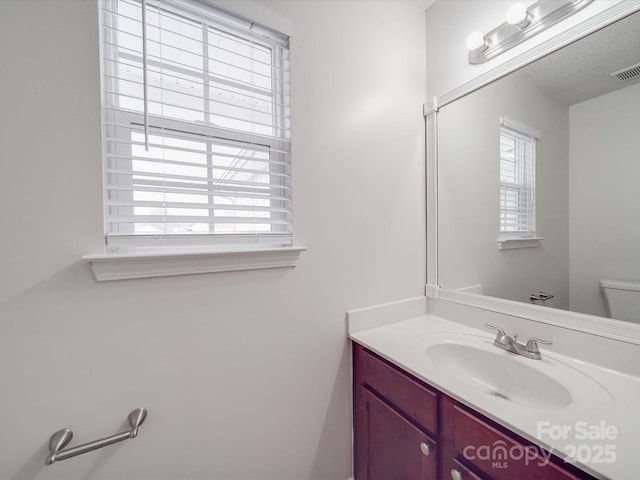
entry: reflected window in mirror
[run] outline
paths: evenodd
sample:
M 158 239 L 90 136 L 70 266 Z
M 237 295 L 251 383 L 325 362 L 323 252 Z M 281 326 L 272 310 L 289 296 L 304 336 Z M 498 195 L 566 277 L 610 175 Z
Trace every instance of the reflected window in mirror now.
M 536 230 L 536 208 L 535 201 L 536 193 L 535 170 L 535 149 L 536 137 L 502 126 L 500 130 L 500 233 L 502 238 L 515 237 L 534 237 Z

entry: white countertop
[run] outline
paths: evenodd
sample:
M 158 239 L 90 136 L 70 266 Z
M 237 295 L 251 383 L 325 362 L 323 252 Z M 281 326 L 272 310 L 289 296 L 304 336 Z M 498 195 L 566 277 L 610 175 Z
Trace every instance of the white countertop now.
M 533 360 L 496 349 L 506 355 L 513 355 L 525 362 L 547 362 L 546 368 L 558 361 L 564 364 L 561 370 L 570 378 L 574 369 L 576 376 L 585 375 L 599 384 L 609 397 L 605 403 L 601 398 L 596 402 L 589 398 L 574 398 L 569 406 L 558 408 L 543 408 L 526 406 L 491 395 L 454 378 L 428 361 L 418 338 L 439 333 L 463 334 L 482 337 L 482 341 L 493 342 L 496 333 L 485 330 L 479 330 L 456 322 L 431 315 L 420 316 L 383 325 L 373 322 L 370 329 L 358 318 L 358 329 L 350 328 L 350 338 L 422 380 L 516 433 L 562 458 L 577 456 L 580 461 L 571 461 L 579 468 L 598 478 L 617 480 L 640 480 L 640 378 L 556 353 L 550 353 L 541 346 L 543 360 Z M 564 428 L 565 435 L 553 435 L 544 427 Z M 571 385 L 572 379 L 567 377 L 566 384 Z M 587 434 L 595 438 L 583 438 Z

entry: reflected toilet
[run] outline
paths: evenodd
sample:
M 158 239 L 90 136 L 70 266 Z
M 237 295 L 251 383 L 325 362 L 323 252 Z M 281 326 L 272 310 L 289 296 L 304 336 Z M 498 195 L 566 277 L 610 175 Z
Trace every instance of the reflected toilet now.
M 636 282 L 612 280 L 601 280 L 600 283 L 604 298 L 608 317 L 638 323 L 640 323 L 640 282 Z

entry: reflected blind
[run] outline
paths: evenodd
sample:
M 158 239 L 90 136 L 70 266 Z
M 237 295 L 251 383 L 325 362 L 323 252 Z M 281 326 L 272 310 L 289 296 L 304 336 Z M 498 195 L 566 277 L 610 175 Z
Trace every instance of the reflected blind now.
M 522 235 L 532 235 L 536 232 L 535 163 L 535 138 L 505 127 L 500 127 L 500 233 L 516 233 Z
M 105 225 L 107 248 L 112 251 L 132 247 L 202 245 L 220 244 L 229 245 L 291 245 L 291 191 L 289 54 L 288 37 L 204 4 L 182 0 L 168 1 L 109 0 L 101 3 Z

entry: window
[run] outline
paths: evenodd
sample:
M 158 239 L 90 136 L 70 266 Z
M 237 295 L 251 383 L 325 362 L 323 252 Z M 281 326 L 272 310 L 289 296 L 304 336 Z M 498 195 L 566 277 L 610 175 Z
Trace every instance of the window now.
M 111 252 L 131 251 L 140 248 L 201 245 L 244 246 L 289 246 L 292 242 L 289 75 L 288 37 L 198 2 L 110 0 L 102 3 L 102 72 L 105 229 L 107 250 Z
M 522 237 L 534 237 L 536 230 L 536 182 L 535 178 L 536 140 L 534 136 L 501 125 L 500 130 L 500 233 L 505 236 Z

